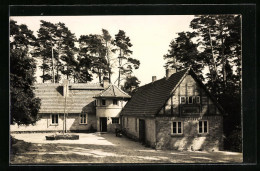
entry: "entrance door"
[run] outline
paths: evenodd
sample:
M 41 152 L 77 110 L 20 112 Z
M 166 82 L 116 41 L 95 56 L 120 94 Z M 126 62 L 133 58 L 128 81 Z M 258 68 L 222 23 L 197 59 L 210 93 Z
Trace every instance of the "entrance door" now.
M 143 143 L 144 145 L 145 143 L 145 120 L 141 119 L 139 121 L 139 141 Z
M 107 132 L 107 117 L 100 117 L 100 131 L 103 132 Z

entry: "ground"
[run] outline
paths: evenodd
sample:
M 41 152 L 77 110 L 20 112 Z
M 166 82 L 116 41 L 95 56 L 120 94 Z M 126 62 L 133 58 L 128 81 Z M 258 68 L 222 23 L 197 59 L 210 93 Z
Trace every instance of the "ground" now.
M 220 151 L 216 152 L 196 151 L 184 151 L 162 150 L 157 150 L 144 146 L 138 142 L 136 142 L 125 137 L 117 137 L 113 134 L 87 133 L 77 133 L 80 137 L 79 140 L 63 140 L 49 141 L 45 140 L 45 135 L 52 135 L 49 133 L 30 133 L 24 134 L 10 134 L 20 142 L 16 144 L 18 146 L 18 150 L 15 155 L 11 154 L 10 160 L 11 164 L 22 164 L 67 163 L 235 163 L 242 162 L 242 153 Z

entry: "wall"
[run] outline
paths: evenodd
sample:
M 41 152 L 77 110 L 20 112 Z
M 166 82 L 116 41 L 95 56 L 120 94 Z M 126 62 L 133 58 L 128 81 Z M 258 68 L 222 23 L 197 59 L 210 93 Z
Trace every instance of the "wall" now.
M 21 126 L 15 125 L 10 125 L 10 130 L 11 132 L 24 131 L 62 131 L 63 129 L 63 124 L 64 116 L 63 114 L 59 114 L 58 125 L 52 125 L 51 122 L 51 118 L 50 114 L 39 114 L 40 116 L 40 120 L 35 123 L 37 124 L 33 125 L 26 126 L 22 125 Z M 92 125 L 95 130 L 96 128 L 96 116 L 93 114 L 91 114 L 87 115 L 87 124 L 80 124 L 80 119 L 79 114 L 68 114 L 68 116 L 66 120 L 66 127 L 68 131 L 86 131 L 90 129 L 91 125 Z
M 139 140 L 139 120 L 141 119 L 145 120 L 145 136 L 146 144 L 152 147 L 155 147 L 155 143 L 156 139 L 155 134 L 156 136 L 155 130 L 156 132 L 155 123 L 155 119 L 153 118 L 135 117 L 123 116 L 122 119 L 123 123 L 122 124 L 122 128 L 125 128 L 127 131 L 127 136 L 133 139 L 138 140 Z
M 104 99 L 106 100 L 106 104 L 105 106 L 101 105 L 101 99 L 97 99 L 96 105 L 96 119 L 97 131 L 100 131 L 100 117 L 107 117 L 107 131 L 110 132 L 115 132 L 115 128 L 120 128 L 120 125 L 118 124 L 112 124 L 112 117 L 120 117 L 119 114 L 124 106 L 125 106 L 126 102 L 127 101 L 122 100 L 118 100 L 118 105 L 113 105 L 113 99 Z
M 206 116 L 202 117 L 193 118 L 189 117 L 187 118 L 173 117 L 156 117 L 156 133 L 157 131 L 156 140 L 156 148 L 159 149 L 165 149 L 163 148 L 178 150 L 191 150 L 191 146 L 195 150 L 222 150 L 223 146 L 223 116 Z M 171 123 L 174 121 L 183 121 L 183 135 L 172 135 L 172 128 Z M 207 120 L 208 122 L 209 134 L 198 134 L 198 124 L 199 120 Z

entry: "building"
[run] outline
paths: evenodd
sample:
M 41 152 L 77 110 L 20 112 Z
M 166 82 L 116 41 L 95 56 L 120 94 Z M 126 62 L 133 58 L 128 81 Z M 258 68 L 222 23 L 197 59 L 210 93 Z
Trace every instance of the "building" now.
M 70 84 L 66 80 L 62 83 L 44 83 L 35 85 L 35 95 L 41 99 L 41 107 L 38 114 L 39 120 L 33 125 L 26 126 L 10 125 L 10 132 L 19 132 L 28 131 L 32 132 L 37 131 L 48 132 L 46 131 L 56 132 L 60 132 L 64 130 L 66 132 L 81 132 L 94 131 L 96 130 L 105 132 L 108 131 L 115 131 L 112 129 L 119 125 L 119 113 L 124 105 L 126 104 L 126 100 L 130 98 L 130 96 L 117 87 L 109 84 L 108 80 L 104 79 L 104 84 L 82 83 L 74 83 Z M 102 129 L 100 129 L 100 123 L 102 123 Z M 108 126 L 108 129 L 105 127 Z
M 152 82 L 136 89 L 130 100 L 121 112 L 122 120 L 122 128 L 126 130 L 128 136 L 134 139 L 136 139 L 148 145 L 157 149 L 195 150 L 218 150 L 222 149 L 223 143 L 223 116 L 224 112 L 221 107 L 206 89 L 202 82 L 197 77 L 195 73 L 189 68 L 176 72 L 176 69 L 168 69 L 166 72 L 166 77 L 156 81 L 156 77 L 152 77 Z
M 126 93 L 114 85 L 106 85 L 105 83 L 105 87 L 108 86 L 104 91 L 93 97 L 96 98 L 96 110 L 97 130 L 99 132 L 114 132 L 116 128 L 120 128 L 120 116 L 119 114 L 127 102 L 131 97 Z

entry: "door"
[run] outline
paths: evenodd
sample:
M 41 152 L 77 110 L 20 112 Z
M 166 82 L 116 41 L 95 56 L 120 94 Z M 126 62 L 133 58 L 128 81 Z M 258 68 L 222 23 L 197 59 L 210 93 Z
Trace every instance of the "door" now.
M 100 131 L 103 132 L 107 132 L 107 117 L 100 117 Z
M 145 143 L 145 120 L 141 119 L 139 121 L 139 141 L 143 143 L 144 145 Z

